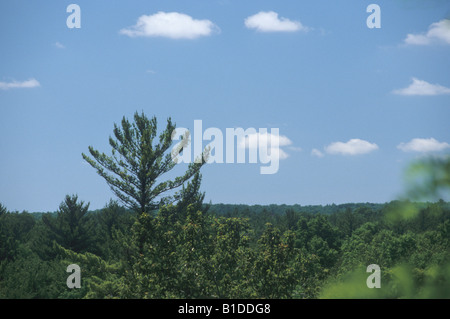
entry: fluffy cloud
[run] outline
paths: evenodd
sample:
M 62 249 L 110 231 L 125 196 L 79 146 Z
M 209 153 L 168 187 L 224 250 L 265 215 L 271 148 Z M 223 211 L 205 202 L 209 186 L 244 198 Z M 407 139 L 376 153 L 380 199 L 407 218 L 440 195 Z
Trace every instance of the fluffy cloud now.
M 239 147 L 244 148 L 253 149 L 261 147 L 262 145 L 266 146 L 270 153 L 274 149 L 276 149 L 276 142 L 278 139 L 278 145 L 279 159 L 286 159 L 289 155 L 283 150 L 279 147 L 287 146 L 292 144 L 291 140 L 285 136 L 281 135 L 276 135 L 268 133 L 254 133 L 246 136 L 238 142 Z
M 16 88 L 30 88 L 39 87 L 40 85 L 40 83 L 35 79 L 33 78 L 28 80 L 20 82 L 16 81 L 8 82 L 0 82 L 0 89 L 5 90 Z
M 319 150 L 314 148 L 313 150 L 312 148 L 311 154 L 312 156 L 319 157 L 319 158 L 324 157 L 324 154 Z
M 430 25 L 428 30 L 426 33 L 418 34 L 408 34 L 404 42 L 411 45 L 427 45 L 431 44 L 435 42 L 439 42 L 443 43 L 450 44 L 450 20 L 446 19 Z
M 308 31 L 308 28 L 304 26 L 298 21 L 292 21 L 286 18 L 281 17 L 281 18 L 278 17 L 278 13 L 272 11 L 266 12 L 260 12 L 245 19 L 245 24 L 247 28 L 251 29 L 255 29 L 261 32 L 285 32 L 304 31 Z
M 373 151 L 378 149 L 378 145 L 369 142 L 364 140 L 358 139 L 352 139 L 347 142 L 335 142 L 325 147 L 325 151 L 330 154 L 353 155 L 365 154 Z
M 152 15 L 143 15 L 139 17 L 137 23 L 133 26 L 123 29 L 118 33 L 133 37 L 165 37 L 175 39 L 193 39 L 204 36 L 208 36 L 219 29 L 213 22 L 206 20 L 197 20 L 186 14 L 174 12 L 159 12 Z
M 431 84 L 425 81 L 416 78 L 412 78 L 412 83 L 406 88 L 395 90 L 393 92 L 394 94 L 403 95 L 431 95 L 450 94 L 450 88 L 445 87 L 438 84 Z
M 415 138 L 410 141 L 406 143 L 400 143 L 397 148 L 405 152 L 430 152 L 441 151 L 445 149 L 450 148 L 450 144 L 444 142 L 440 142 L 433 138 L 423 139 L 425 138 Z

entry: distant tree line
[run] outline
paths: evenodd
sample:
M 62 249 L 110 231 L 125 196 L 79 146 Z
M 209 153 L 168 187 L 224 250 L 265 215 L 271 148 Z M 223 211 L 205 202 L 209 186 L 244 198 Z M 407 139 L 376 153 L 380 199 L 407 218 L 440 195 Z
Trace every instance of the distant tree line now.
M 252 210 L 252 205 L 241 211 L 232 210 L 216 212 L 216 205 L 204 205 L 200 202 L 182 203 L 164 206 L 149 214 L 138 214 L 112 200 L 102 209 L 88 213 L 88 205 L 73 195 L 65 198 L 56 213 L 35 214 L 26 212 L 10 212 L 1 205 L 0 224 L 0 298 L 309 298 L 330 297 L 330 287 L 351 272 L 373 263 L 378 264 L 386 281 L 393 280 L 393 271 L 399 265 L 409 265 L 415 290 L 407 293 L 390 289 L 386 294 L 390 297 L 420 296 L 422 289 L 440 289 L 438 297 L 450 297 L 448 289 L 449 272 L 441 271 L 431 288 L 425 285 L 429 280 L 431 270 L 449 264 L 450 234 L 450 214 L 449 203 L 441 201 L 433 203 L 407 203 L 415 207 L 418 213 L 413 218 L 399 222 L 390 222 L 385 216 L 394 209 L 398 209 L 406 203 L 396 201 L 384 204 L 380 210 L 361 204 L 329 214 L 287 210 L 282 213 L 271 213 L 269 205 L 261 212 Z M 66 267 L 74 262 L 82 268 L 82 289 L 69 289 L 66 285 Z M 361 282 L 364 286 L 367 274 L 361 269 Z M 341 291 L 359 291 L 352 286 Z
M 426 201 L 399 200 L 384 204 L 356 203 L 320 206 L 280 205 L 243 205 L 205 204 L 201 184 L 201 161 L 189 165 L 184 173 L 172 179 L 163 178 L 174 166 L 169 148 L 171 133 L 175 127 L 169 118 L 165 130 L 157 136 L 155 118 L 149 119 L 143 114 L 135 113 L 133 124 L 124 118 L 120 126 L 114 125 L 114 138 L 110 138 L 112 152 L 110 156 L 89 147 L 90 156 L 82 155 L 110 187 L 119 201 L 111 200 L 101 210 L 89 211 L 89 204 L 74 195 L 66 195 L 55 213 L 11 212 L 0 203 L 0 298 L 280 298 L 450 298 L 450 204 L 442 200 Z M 414 167 L 413 173 L 426 174 L 418 178 L 426 188 L 412 187 L 413 195 L 446 192 L 450 186 L 450 159 L 433 159 Z M 372 264 L 380 265 L 383 286 L 372 290 L 366 286 L 366 267 Z M 81 288 L 68 288 L 66 267 L 76 263 L 82 270 Z

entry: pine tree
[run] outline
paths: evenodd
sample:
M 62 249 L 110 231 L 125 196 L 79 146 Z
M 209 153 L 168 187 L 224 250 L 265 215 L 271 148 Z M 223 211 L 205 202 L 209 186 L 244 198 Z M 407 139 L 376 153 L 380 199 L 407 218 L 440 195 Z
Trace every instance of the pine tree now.
M 0 203 L 0 216 L 7 213 L 7 208 L 3 205 Z
M 120 127 L 114 123 L 114 139 L 110 136 L 109 141 L 113 153 L 109 157 L 90 146 L 89 151 L 93 159 L 82 153 L 83 158 L 96 169 L 98 174 L 102 176 L 115 194 L 127 207 L 132 209 L 139 214 L 151 212 L 163 204 L 167 204 L 176 200 L 176 196 L 162 196 L 167 192 L 178 188 L 198 172 L 205 161 L 203 156 L 201 161 L 190 163 L 184 175 L 177 177 L 173 180 L 161 181 L 162 176 L 172 170 L 176 164 L 169 149 L 172 143 L 172 134 L 176 127 L 169 117 L 165 130 L 158 136 L 158 142 L 154 143 L 157 136 L 157 123 L 156 116 L 149 120 L 145 115 L 134 113 L 134 123 L 130 123 L 124 116 Z M 177 151 L 182 152 L 182 148 Z
M 50 231 L 54 240 L 62 246 L 75 252 L 85 252 L 91 247 L 93 235 L 93 220 L 87 215 L 89 206 L 89 203 L 86 204 L 82 201 L 78 202 L 78 195 L 73 195 L 71 196 L 67 195 L 62 203 L 61 203 L 58 211 L 56 217 L 54 217 L 49 214 L 44 214 L 41 219 Z
M 198 171 L 194 176 L 191 181 L 188 182 L 186 186 L 184 184 L 183 186 L 179 194 L 178 193 L 179 200 L 176 206 L 176 216 L 173 216 L 173 221 L 177 220 L 184 221 L 189 205 L 192 205 L 194 211 L 201 211 L 205 214 L 209 209 L 210 205 L 204 205 L 203 201 L 205 197 L 205 193 L 200 191 L 201 181 L 201 175 Z

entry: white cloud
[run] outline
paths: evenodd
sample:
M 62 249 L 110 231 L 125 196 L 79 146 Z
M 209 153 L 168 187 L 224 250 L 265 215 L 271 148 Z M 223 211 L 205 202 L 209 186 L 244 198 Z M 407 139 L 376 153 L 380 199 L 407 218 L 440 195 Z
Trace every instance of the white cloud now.
M 313 156 L 321 158 L 325 156 L 324 155 L 320 150 L 314 148 L 313 150 L 312 148 L 311 155 Z
M 255 29 L 261 32 L 286 32 L 303 31 L 307 31 L 310 29 L 304 26 L 298 21 L 293 21 L 283 17 L 279 18 L 277 13 L 272 11 L 266 12 L 262 11 L 254 15 L 250 16 L 245 19 L 245 26 L 250 29 Z
M 143 15 L 139 17 L 135 25 L 127 28 L 122 29 L 119 33 L 132 37 L 165 37 L 175 39 L 193 39 L 204 36 L 208 36 L 215 31 L 218 31 L 218 27 L 212 22 L 208 20 L 197 20 L 186 14 L 175 12 L 159 12 L 152 15 Z
M 439 42 L 443 43 L 450 44 L 450 20 L 446 19 L 430 25 L 428 30 L 426 33 L 418 34 L 408 34 L 404 42 L 411 45 L 427 45 L 431 44 L 435 42 Z
M 419 34 L 408 34 L 405 40 L 403 41 L 407 44 L 416 45 L 427 45 L 430 43 L 430 39 L 425 35 Z
M 285 136 L 281 135 L 276 135 L 268 133 L 253 133 L 246 136 L 238 142 L 239 147 L 243 148 L 254 149 L 261 147 L 262 145 L 267 146 L 268 152 L 272 153 L 275 148 L 276 151 L 276 142 L 278 138 L 278 149 L 279 159 L 286 159 L 289 155 L 285 151 L 281 149 L 281 147 L 291 145 L 292 141 Z
M 325 147 L 325 151 L 330 154 L 353 155 L 365 154 L 373 151 L 378 149 L 378 145 L 369 142 L 364 140 L 358 139 L 352 139 L 346 142 L 335 142 Z
M 406 88 L 395 90 L 393 92 L 394 94 L 403 95 L 431 95 L 450 94 L 450 88 L 445 87 L 438 84 L 431 84 L 425 81 L 416 78 L 412 78 L 412 83 Z
M 54 42 L 55 47 L 59 49 L 65 49 L 66 47 L 62 44 L 60 42 L 56 42 L 55 44 Z
M 28 80 L 20 82 L 16 81 L 8 82 L 0 82 L 0 89 L 5 90 L 16 88 L 30 88 L 39 87 L 40 85 L 40 83 L 35 79 L 33 78 Z
M 396 147 L 405 152 L 430 152 L 441 151 L 445 149 L 450 148 L 450 144 L 444 142 L 440 142 L 433 138 L 427 138 L 429 139 L 421 138 L 415 138 L 410 141 L 406 143 L 401 143 Z

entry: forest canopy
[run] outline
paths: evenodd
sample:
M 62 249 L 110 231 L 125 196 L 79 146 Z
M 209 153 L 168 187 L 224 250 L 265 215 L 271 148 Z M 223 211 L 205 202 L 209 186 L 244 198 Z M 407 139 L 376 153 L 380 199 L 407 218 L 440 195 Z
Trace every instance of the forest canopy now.
M 153 213 L 140 215 L 112 200 L 101 210 L 87 211 L 88 205 L 73 195 L 65 198 L 56 213 L 9 212 L 3 205 L 0 221 L 0 298 L 7 298 L 387 298 L 449 298 L 450 294 L 448 287 L 449 277 L 450 204 L 444 201 L 415 203 L 395 201 L 374 206 L 366 203 L 336 206 L 332 213 L 329 206 L 306 206 L 296 210 L 288 206 L 205 205 L 198 202 L 163 206 Z M 82 270 L 81 289 L 69 289 L 66 284 L 67 275 L 66 269 L 69 264 L 78 264 Z M 366 266 L 377 263 L 381 269 L 381 289 L 368 289 Z M 394 210 L 401 209 L 404 204 L 418 211 L 414 217 L 399 221 L 391 221 L 387 216 Z
M 112 199 L 100 210 L 89 210 L 89 203 L 74 194 L 68 194 L 61 202 L 57 212 L 13 212 L 0 203 L 0 298 L 30 299 L 35 298 L 62 299 L 83 298 L 290 298 L 450 298 L 450 204 L 435 196 L 449 193 L 450 158 L 432 159 L 414 163 L 409 172 L 413 179 L 407 192 L 409 197 L 381 204 L 363 203 L 306 206 L 296 205 L 241 205 L 204 203 L 205 194 L 201 189 L 201 163 L 192 164 L 182 176 L 156 184 L 157 178 L 174 167 L 170 162 L 169 137 L 175 126 L 169 118 L 165 129 L 158 137 L 155 118 L 149 120 L 145 115 L 136 113 L 132 124 L 124 118 L 120 126 L 113 127 L 116 140 L 110 138 L 112 156 L 106 155 L 89 146 L 90 157 L 84 154 L 84 158 L 111 187 L 118 200 Z M 81 268 L 81 284 L 79 288 L 69 288 L 67 267 L 74 264 Z M 376 264 L 380 271 L 381 288 L 369 288 L 367 266 Z M 171 189 L 179 189 L 173 194 L 165 195 Z

